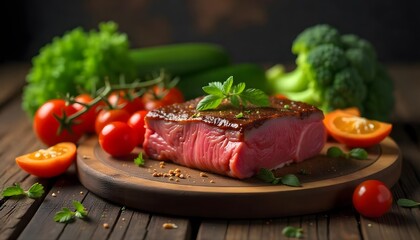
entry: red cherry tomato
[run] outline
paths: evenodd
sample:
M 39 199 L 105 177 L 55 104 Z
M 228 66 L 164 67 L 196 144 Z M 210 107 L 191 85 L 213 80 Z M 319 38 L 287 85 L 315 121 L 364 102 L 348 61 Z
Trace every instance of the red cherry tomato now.
M 94 133 L 95 131 L 95 122 L 96 118 L 99 113 L 100 109 L 104 104 L 103 102 L 99 102 L 93 106 L 86 112 L 79 117 L 81 122 L 80 124 L 84 127 L 85 131 L 89 133 Z M 78 103 L 73 103 L 73 107 L 80 111 L 82 110 L 86 107 L 80 103 L 86 104 L 89 104 L 93 99 L 90 95 L 86 94 L 79 94 L 75 99 Z
M 120 92 L 114 92 L 109 95 L 108 100 L 111 105 L 117 108 L 120 108 L 126 111 L 130 114 L 131 114 L 139 110 L 143 110 L 144 109 L 144 105 L 142 99 L 138 97 L 130 96 L 129 98 L 129 94 L 132 94 L 122 91 L 118 91 Z
M 178 88 L 174 87 L 167 89 L 156 86 L 150 91 L 145 93 L 142 98 L 144 103 L 144 108 L 147 110 L 151 110 L 168 105 L 176 103 L 181 103 L 185 101 L 182 93 Z
M 178 88 L 174 87 L 172 88 L 166 90 L 168 90 L 167 94 L 163 97 L 163 101 L 167 104 L 181 103 L 185 101 L 182 93 Z M 156 90 L 154 91 L 158 91 L 160 90 L 157 88 L 158 90 Z M 161 89 L 160 91 L 162 91 Z
M 391 207 L 393 201 L 392 194 L 389 189 L 385 184 L 380 181 L 376 180 L 367 180 L 358 185 L 355 190 L 353 194 L 353 204 L 356 210 L 362 215 L 366 217 L 379 217 L 388 212 Z
M 33 128 L 35 133 L 40 140 L 47 145 L 51 146 L 61 142 L 71 142 L 76 143 L 84 133 L 83 125 L 78 124 L 71 125 L 69 129 L 63 128 L 59 132 L 60 123 L 54 116 L 63 117 L 63 113 L 65 113 L 67 117 L 77 112 L 73 105 L 67 105 L 65 100 L 59 99 L 52 99 L 43 104 L 36 112 L 34 118 Z
M 144 110 L 143 110 L 135 112 L 132 116 L 131 114 L 131 116 L 127 123 L 133 130 L 133 132 L 136 137 L 137 141 L 137 145 L 142 145 L 144 140 L 145 130 L 145 123 L 144 119 L 148 111 Z
M 99 113 L 95 121 L 95 132 L 99 135 L 103 127 L 105 126 L 109 123 L 116 121 L 127 122 L 130 117 L 130 115 L 127 111 L 120 109 L 104 109 L 99 112 Z
M 137 144 L 136 139 L 131 127 L 127 123 L 123 122 L 113 122 L 106 125 L 102 130 L 99 135 L 99 143 L 103 150 L 112 156 L 116 157 L 120 157 L 125 156 L 131 153 Z

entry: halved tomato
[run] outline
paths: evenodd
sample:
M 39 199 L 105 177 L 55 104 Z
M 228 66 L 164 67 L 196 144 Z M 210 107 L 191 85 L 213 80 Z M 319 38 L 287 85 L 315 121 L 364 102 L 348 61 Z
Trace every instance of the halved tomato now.
M 361 112 L 360 112 L 359 108 L 355 107 L 348 107 L 350 108 L 340 109 L 335 111 L 341 111 L 357 116 L 361 117 L 359 116 L 361 116 Z
M 48 178 L 57 176 L 65 172 L 73 162 L 75 160 L 76 152 L 76 144 L 69 142 L 62 142 L 50 147 L 47 149 L 41 149 L 37 151 L 20 156 L 16 158 L 16 162 L 22 169 L 30 174 L 43 178 Z
M 346 145 L 350 147 L 369 147 L 379 143 L 389 135 L 392 129 L 392 124 L 364 118 L 354 114 L 354 112 L 348 112 L 341 110 L 335 110 L 325 115 L 324 124 L 326 128 L 329 135 L 337 141 Z

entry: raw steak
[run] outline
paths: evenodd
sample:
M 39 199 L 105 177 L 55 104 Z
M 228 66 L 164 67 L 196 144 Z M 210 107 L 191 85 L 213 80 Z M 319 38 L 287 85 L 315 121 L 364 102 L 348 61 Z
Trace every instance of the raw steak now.
M 200 98 L 185 103 L 172 105 L 151 111 L 145 117 L 146 127 L 145 140 L 143 146 L 148 157 L 163 161 L 170 161 L 189 167 L 242 179 L 250 177 L 257 173 L 260 168 L 276 169 L 293 162 L 299 162 L 314 156 L 320 152 L 326 141 L 326 132 L 322 122 L 324 115 L 320 110 L 313 106 L 299 102 L 270 98 L 271 107 L 249 107 L 244 110 L 235 108 L 227 104 L 223 105 L 216 110 L 204 111 L 195 111 L 196 106 Z M 239 113 L 244 115 L 240 117 Z

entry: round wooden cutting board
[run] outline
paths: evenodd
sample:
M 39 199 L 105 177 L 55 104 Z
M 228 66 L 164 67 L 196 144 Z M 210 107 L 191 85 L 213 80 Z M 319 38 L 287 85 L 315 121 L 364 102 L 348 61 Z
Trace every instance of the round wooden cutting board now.
M 219 218 L 266 218 L 307 214 L 321 212 L 351 203 L 351 198 L 354 188 L 363 181 L 369 179 L 377 179 L 382 181 L 390 187 L 396 183 L 401 173 L 401 160 L 399 148 L 391 138 L 387 138 L 378 145 L 368 149 L 369 156 L 368 160 L 360 160 L 340 158 L 329 158 L 324 154 L 330 146 L 336 145 L 347 151 L 344 147 L 332 142 L 327 143 L 322 152 L 317 156 L 298 164 L 292 164 L 276 171 L 276 175 L 280 176 L 290 173 L 295 174 L 301 181 L 303 187 L 292 187 L 268 184 L 254 178 L 244 180 L 240 180 L 188 168 L 170 163 L 163 164 L 157 161 L 146 159 L 143 167 L 136 166 L 133 160 L 142 149 L 136 149 L 133 155 L 122 159 L 116 159 L 103 152 L 96 137 L 91 137 L 78 146 L 77 165 L 78 175 L 82 184 L 92 192 L 106 199 L 128 207 L 149 212 L 174 215 Z M 169 171 L 179 172 L 178 176 L 163 176 Z

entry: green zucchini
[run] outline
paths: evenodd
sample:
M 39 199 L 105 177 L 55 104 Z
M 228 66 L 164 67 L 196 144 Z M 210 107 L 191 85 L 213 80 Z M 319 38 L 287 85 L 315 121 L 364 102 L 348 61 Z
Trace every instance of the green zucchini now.
M 139 76 L 144 76 L 160 70 L 164 69 L 173 76 L 180 76 L 199 72 L 214 68 L 225 66 L 230 63 L 230 57 L 226 51 L 221 47 L 215 44 L 207 43 L 182 43 L 178 44 L 174 44 L 136 49 L 131 50 L 131 57 L 138 67 L 138 71 Z
M 224 82 L 228 77 L 233 76 L 234 84 L 244 82 L 248 88 L 257 88 L 267 93 L 270 93 L 267 82 L 264 68 L 260 65 L 248 63 L 241 63 L 218 68 L 212 69 L 195 74 L 191 74 L 186 76 L 181 77 L 179 82 L 177 86 L 183 93 L 186 100 L 192 99 L 201 96 L 205 94 L 201 87 L 208 85 L 211 82 Z

